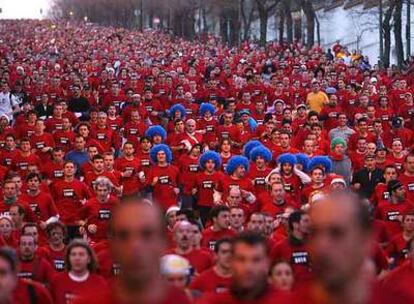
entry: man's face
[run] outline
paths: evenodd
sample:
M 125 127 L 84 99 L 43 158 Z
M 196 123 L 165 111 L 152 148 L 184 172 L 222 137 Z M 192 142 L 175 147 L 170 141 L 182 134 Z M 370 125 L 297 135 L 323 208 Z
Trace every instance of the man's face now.
M 4 259 L 0 257 L 0 302 L 3 303 L 8 303 L 10 299 L 10 297 L 17 284 L 17 276 L 12 270 L 9 263 Z
M 222 211 L 222 213 L 221 211 L 215 219 L 214 217 L 215 221 L 215 222 L 220 229 L 226 229 L 229 227 L 230 223 L 230 212 L 228 211 Z
M 15 225 L 17 224 L 21 224 L 23 221 L 23 219 L 24 215 L 19 213 L 19 208 L 16 206 L 11 206 L 9 210 L 9 213 L 12 220 Z
M 217 253 L 216 254 L 217 260 L 217 264 L 221 265 L 223 268 L 228 269 L 230 268 L 231 264 L 231 244 L 227 242 L 225 242 L 220 245 Z
M 242 165 L 238 167 L 237 167 L 235 171 L 234 170 L 234 175 L 239 178 L 241 178 L 245 176 L 246 170 L 244 166 Z
M 311 176 L 312 181 L 316 183 L 322 183 L 324 180 L 324 174 L 322 170 L 320 169 L 316 169 L 312 171 Z
M 368 129 L 367 122 L 363 121 L 359 122 L 358 125 L 359 131 L 364 133 L 367 132 L 367 127 Z
M 175 240 L 178 246 L 184 248 L 188 248 L 192 246 L 193 244 L 193 229 L 190 223 L 183 222 L 182 221 L 176 229 L 175 234 Z
M 19 247 L 20 253 L 23 258 L 30 259 L 34 256 L 35 251 L 36 247 L 35 241 L 33 237 L 29 235 L 24 235 L 26 236 L 21 236 L 20 241 Z
M 74 176 L 75 172 L 75 165 L 72 163 L 67 163 L 66 165 L 65 163 L 64 170 L 64 175 L 68 177 L 70 177 Z
M 403 227 L 406 232 L 410 232 L 414 231 L 414 215 L 406 215 L 404 218 L 403 223 Z
M 370 250 L 370 234 L 362 230 L 356 221 L 355 206 L 347 201 L 336 202 L 330 201 L 322 201 L 314 206 L 311 211 L 312 233 L 310 241 L 310 245 L 313 263 L 315 267 L 315 272 L 324 285 L 330 288 L 340 288 L 350 280 L 355 274 L 359 272 L 362 264 Z
M 104 158 L 104 166 L 106 170 L 112 170 L 114 166 L 114 156 L 112 155 L 105 155 Z
M 52 156 L 53 156 L 53 160 L 58 161 L 58 162 L 63 161 L 64 157 L 64 152 L 60 150 L 55 150 L 57 151 L 53 151 Z
M 263 288 L 266 283 L 267 275 L 269 267 L 269 260 L 264 245 L 258 245 L 252 246 L 242 243 L 234 245 L 231 261 L 231 268 L 233 276 L 233 288 L 242 291 L 252 291 Z
M 36 177 L 32 177 L 34 178 L 29 179 L 27 183 L 27 186 L 29 190 L 33 191 L 37 191 L 39 188 L 40 182 L 38 178 Z
M 344 115 L 340 115 L 338 118 L 338 124 L 343 127 L 344 126 L 346 126 L 347 122 L 347 117 Z
M 91 146 L 89 148 L 88 146 L 88 151 L 89 159 L 91 159 L 92 161 L 92 159 L 95 155 L 99 154 L 99 152 L 97 148 L 98 147 Z
M 232 208 L 230 211 L 230 225 L 233 229 L 237 230 L 241 228 L 244 224 L 245 218 L 243 209 L 239 208 Z
M 189 120 L 191 121 L 187 121 L 186 124 L 186 130 L 188 133 L 192 133 L 195 132 L 196 128 L 196 124 L 195 121 Z
M 29 152 L 31 149 L 31 147 L 30 142 L 26 141 L 22 141 L 20 145 L 20 147 L 21 151 L 25 152 Z
M 77 137 L 75 140 L 75 149 L 79 151 L 80 151 L 84 150 L 85 146 L 85 139 L 82 137 Z
M 142 285 L 153 276 L 153 275 L 159 268 L 159 260 L 163 253 L 166 246 L 163 234 L 161 220 L 157 210 L 151 206 L 144 203 L 140 204 L 125 204 L 113 214 L 113 234 L 110 241 L 111 249 L 114 260 L 119 262 L 123 271 L 123 275 L 128 282 Z
M 289 146 L 290 142 L 290 139 L 288 135 L 286 134 L 281 134 L 279 138 L 280 139 L 280 143 L 281 147 L 285 148 Z
M 303 214 L 299 222 L 299 229 L 302 234 L 308 235 L 310 231 L 311 224 L 310 217 L 308 214 Z
M 357 149 L 361 152 L 365 152 L 367 148 L 367 143 L 365 139 L 360 139 L 359 141 L 358 139 L 357 145 Z
M 9 236 L 13 229 L 12 224 L 9 220 L 4 218 L 0 220 L 0 233 L 1 235 L 5 235 Z
M 369 159 L 365 159 L 365 166 L 366 168 L 371 170 L 375 169 L 376 165 L 376 160 L 373 158 L 367 158 Z
M 284 200 L 285 192 L 282 184 L 273 184 L 272 186 L 271 193 L 271 197 L 272 197 L 274 201 L 279 202 Z
M 265 229 L 265 219 L 263 215 L 261 214 L 252 214 L 249 221 L 247 225 L 248 230 L 261 234 L 264 233 Z
M 394 191 L 393 195 L 397 198 L 397 199 L 399 202 L 403 202 L 405 199 L 405 190 L 404 186 L 402 186 L 398 188 Z
M 414 156 L 408 156 L 406 159 L 405 165 L 406 171 L 410 173 L 414 173 Z
M 386 168 L 384 172 L 384 178 L 387 183 L 388 181 L 397 179 L 398 174 L 397 173 L 396 169 L 394 168 L 389 168 L 391 167 L 387 168 Z
M 63 242 L 64 238 L 64 232 L 60 227 L 56 227 L 50 231 L 49 242 L 53 244 L 60 244 Z
M 16 184 L 12 182 L 9 182 L 5 184 L 4 183 L 3 190 L 4 197 L 9 198 L 15 197 L 17 195 L 17 191 Z
M 89 132 L 90 132 L 88 127 L 86 126 L 80 126 L 78 130 L 78 133 L 82 136 L 86 138 L 89 136 Z

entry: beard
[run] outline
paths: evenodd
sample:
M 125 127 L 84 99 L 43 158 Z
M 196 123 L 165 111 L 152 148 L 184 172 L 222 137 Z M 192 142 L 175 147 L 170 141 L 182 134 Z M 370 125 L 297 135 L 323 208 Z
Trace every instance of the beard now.
M 263 277 L 258 278 L 253 286 L 249 288 L 247 287 L 242 287 L 237 285 L 237 282 L 233 282 L 231 286 L 230 287 L 230 291 L 233 296 L 237 299 L 243 301 L 250 300 L 248 301 L 254 300 L 259 298 L 265 294 L 268 288 L 267 280 L 266 276 L 261 276 Z

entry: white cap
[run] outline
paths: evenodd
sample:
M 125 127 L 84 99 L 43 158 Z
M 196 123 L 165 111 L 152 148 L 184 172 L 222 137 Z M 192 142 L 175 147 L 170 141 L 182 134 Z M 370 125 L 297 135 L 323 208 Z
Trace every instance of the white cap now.
M 190 264 L 188 260 L 178 255 L 170 254 L 169 254 L 162 257 L 160 262 L 161 264 L 160 270 L 162 275 L 189 275 L 190 273 Z
M 330 184 L 331 185 L 333 185 L 335 183 L 342 183 L 345 187 L 346 185 L 346 183 L 344 179 L 343 178 L 339 178 L 339 177 L 337 178 L 333 178 Z
M 180 210 L 181 209 L 177 206 L 172 206 L 168 208 L 166 212 L 166 216 L 167 215 L 172 212 L 176 212 Z

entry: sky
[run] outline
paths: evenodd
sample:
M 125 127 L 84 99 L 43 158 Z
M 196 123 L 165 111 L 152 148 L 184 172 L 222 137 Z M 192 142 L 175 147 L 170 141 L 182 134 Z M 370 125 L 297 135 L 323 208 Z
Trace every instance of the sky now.
M 50 5 L 50 0 L 0 0 L 0 8 L 2 9 L 2 13 L 0 15 L 0 19 L 16 19 L 25 18 L 35 19 L 42 18 L 40 11 L 42 8 L 44 17 L 47 13 L 48 9 Z

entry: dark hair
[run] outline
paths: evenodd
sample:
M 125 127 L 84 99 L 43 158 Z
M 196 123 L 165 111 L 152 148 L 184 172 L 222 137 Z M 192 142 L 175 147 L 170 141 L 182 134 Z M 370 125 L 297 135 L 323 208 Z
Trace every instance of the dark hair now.
M 221 212 L 230 211 L 229 207 L 228 207 L 224 205 L 217 205 L 219 206 L 214 206 L 210 211 L 209 216 L 210 214 L 210 219 L 216 218 Z
M 226 244 L 227 243 L 231 245 L 232 243 L 232 239 L 228 237 L 224 237 L 220 239 L 214 244 L 214 252 L 217 253 L 219 252 L 220 247 L 222 244 Z
M 95 254 L 93 250 L 87 242 L 81 239 L 74 239 L 67 247 L 65 257 L 65 266 L 67 271 L 71 271 L 71 266 L 69 257 L 72 249 L 79 247 L 84 248 L 87 252 L 90 258 L 90 260 L 87 266 L 88 270 L 91 272 L 95 272 L 98 268 L 98 262 Z
M 46 233 L 49 238 L 51 236 L 51 232 L 55 229 L 58 228 L 62 229 L 64 235 L 63 235 L 65 240 L 67 236 L 67 229 L 66 225 L 65 225 L 61 222 L 55 222 L 48 224 L 46 227 Z
M 0 258 L 6 261 L 9 265 L 12 272 L 15 273 L 17 272 L 18 262 L 18 258 L 16 252 L 13 248 L 9 247 L 0 247 Z
M 266 238 L 259 234 L 254 232 L 248 231 L 249 232 L 244 232 L 235 236 L 232 240 L 232 253 L 234 254 L 235 249 L 238 244 L 245 244 L 252 247 L 261 246 L 265 249 L 267 255 L 269 252 L 269 247 Z
M 295 223 L 299 223 L 303 215 L 305 215 L 305 212 L 300 210 L 295 210 L 297 211 L 292 212 L 289 217 L 288 220 L 288 226 L 291 232 L 293 229 L 293 224 Z
M 23 235 L 27 234 L 25 232 L 26 228 L 32 227 L 36 227 L 37 230 L 38 228 L 37 224 L 32 222 L 29 222 L 25 224 L 24 225 L 21 230 L 21 234 Z
M 103 156 L 99 154 L 98 154 L 94 156 L 93 155 L 92 162 L 94 162 L 96 160 L 104 160 Z
M 28 174 L 26 178 L 26 181 L 28 181 L 35 178 L 38 178 L 39 181 L 41 181 L 41 177 L 40 174 L 39 174 L 35 172 L 32 172 Z
M 188 221 L 194 221 L 195 219 L 195 215 L 193 210 L 191 209 L 181 209 L 177 211 L 176 216 L 183 215 L 185 215 Z
M 13 207 L 17 207 L 18 209 L 19 216 L 20 215 L 25 215 L 26 213 L 25 208 L 20 204 L 13 204 L 9 206 L 9 210 Z

